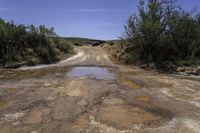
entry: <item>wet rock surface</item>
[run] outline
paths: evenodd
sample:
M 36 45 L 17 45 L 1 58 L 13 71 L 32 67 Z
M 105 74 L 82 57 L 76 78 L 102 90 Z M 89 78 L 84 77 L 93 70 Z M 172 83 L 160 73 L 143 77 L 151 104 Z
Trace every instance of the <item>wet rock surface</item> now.
M 115 65 L 111 63 L 103 51 L 97 47 L 79 47 L 85 54 L 61 65 L 56 67 L 26 70 L 1 70 L 0 83 L 0 133 L 80 133 L 161 133 L 199 133 L 200 129 L 200 92 L 199 94 L 200 82 L 197 80 L 182 78 L 177 78 L 173 76 L 160 74 L 146 71 L 126 66 Z
M 178 73 L 184 75 L 200 75 L 200 66 L 196 67 L 178 67 L 177 70 Z

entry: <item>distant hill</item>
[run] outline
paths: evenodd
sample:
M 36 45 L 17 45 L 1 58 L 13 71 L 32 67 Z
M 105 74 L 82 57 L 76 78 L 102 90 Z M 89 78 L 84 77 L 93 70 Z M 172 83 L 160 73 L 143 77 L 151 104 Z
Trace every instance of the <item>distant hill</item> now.
M 59 37 L 63 39 L 64 39 L 69 42 L 73 44 L 78 46 L 87 45 L 98 45 L 103 43 L 107 41 L 101 40 L 99 40 L 87 38 L 72 37 Z

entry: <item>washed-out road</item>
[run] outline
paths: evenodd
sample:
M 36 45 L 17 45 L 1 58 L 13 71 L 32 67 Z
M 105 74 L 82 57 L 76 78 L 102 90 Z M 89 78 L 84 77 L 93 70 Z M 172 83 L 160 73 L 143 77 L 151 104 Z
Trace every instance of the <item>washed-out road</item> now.
M 197 78 L 182 77 L 174 75 L 161 74 L 156 72 L 148 72 L 132 66 L 127 66 L 115 64 L 111 61 L 103 50 L 99 47 L 84 46 L 82 47 L 77 47 L 77 54 L 69 59 L 50 65 L 42 65 L 34 67 L 23 67 L 13 70 L 0 70 L 0 133 L 200 133 L 200 80 Z

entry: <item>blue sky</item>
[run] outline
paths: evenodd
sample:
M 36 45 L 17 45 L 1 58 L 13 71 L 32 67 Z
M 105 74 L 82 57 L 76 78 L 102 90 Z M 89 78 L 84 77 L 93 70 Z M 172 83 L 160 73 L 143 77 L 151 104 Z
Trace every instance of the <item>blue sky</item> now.
M 61 36 L 78 37 L 83 37 L 101 39 L 115 39 L 123 33 L 123 27 L 127 20 L 130 15 L 135 12 L 137 8 L 138 0 L 0 0 L 0 17 L 8 21 L 13 20 L 18 23 L 39 25 L 44 24 L 50 27 L 54 27 L 56 32 Z M 200 8 L 200 0 L 179 0 L 179 3 L 186 9 Z

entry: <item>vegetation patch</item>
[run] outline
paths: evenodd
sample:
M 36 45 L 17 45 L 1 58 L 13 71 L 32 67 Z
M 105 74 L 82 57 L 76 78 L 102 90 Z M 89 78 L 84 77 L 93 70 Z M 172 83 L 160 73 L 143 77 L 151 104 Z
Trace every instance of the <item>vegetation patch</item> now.
M 24 65 L 28 65 L 47 64 L 55 62 L 61 59 L 62 58 L 67 57 L 73 54 L 73 49 L 72 44 L 67 42 L 63 39 L 59 38 L 57 34 L 55 33 L 53 28 L 48 28 L 43 25 L 36 27 L 32 25 L 27 26 L 22 24 L 17 24 L 12 21 L 13 22 L 5 22 L 4 20 L 0 19 L 0 67 L 16 68 L 17 67 Z
M 122 36 L 120 41 L 115 41 L 107 42 L 111 48 L 111 53 L 113 58 L 118 60 L 123 63 L 130 64 L 134 64 L 147 68 L 156 69 L 162 72 L 173 72 L 177 70 L 177 66 L 199 66 L 200 64 L 200 14 L 195 14 L 193 11 L 192 13 L 185 10 L 178 5 L 177 4 L 177 0 L 140 0 L 138 8 L 138 13 L 131 15 L 125 27 L 125 31 Z
M 87 38 L 73 37 L 62 37 L 62 39 L 63 39 L 69 43 L 71 43 L 75 45 L 76 46 L 87 46 L 85 45 L 98 46 L 100 44 L 104 43 L 106 41 L 102 40 L 98 40 Z

